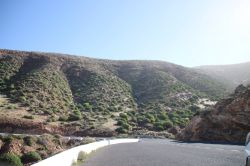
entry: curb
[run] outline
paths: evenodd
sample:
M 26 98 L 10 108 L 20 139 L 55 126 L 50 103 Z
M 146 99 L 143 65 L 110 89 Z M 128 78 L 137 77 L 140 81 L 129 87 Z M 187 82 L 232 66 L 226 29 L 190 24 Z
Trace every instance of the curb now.
M 50 166 L 54 165 L 67 166 L 71 166 L 77 159 L 79 152 L 84 152 L 88 154 L 95 150 L 100 149 L 98 148 L 104 147 L 110 145 L 124 143 L 132 143 L 139 142 L 139 139 L 116 139 L 112 140 L 105 140 L 83 145 L 69 149 L 53 156 L 43 160 L 39 162 L 32 165 L 30 166 Z

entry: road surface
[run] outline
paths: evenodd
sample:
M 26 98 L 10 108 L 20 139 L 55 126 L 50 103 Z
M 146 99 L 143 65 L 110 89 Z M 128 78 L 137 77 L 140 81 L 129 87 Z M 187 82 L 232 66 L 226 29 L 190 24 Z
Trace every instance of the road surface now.
M 198 143 L 188 143 L 178 142 L 170 140 L 151 139 L 144 139 L 137 143 L 132 143 L 112 145 L 102 148 L 92 153 L 82 166 L 244 166 L 245 160 L 243 149 L 243 146 L 235 145 L 210 144 Z

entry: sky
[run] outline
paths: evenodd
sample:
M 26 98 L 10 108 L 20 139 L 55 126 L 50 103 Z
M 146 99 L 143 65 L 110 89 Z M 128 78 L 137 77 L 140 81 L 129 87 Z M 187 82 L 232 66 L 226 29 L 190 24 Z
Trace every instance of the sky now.
M 7 49 L 64 53 L 105 59 L 126 60 L 132 60 L 136 59 L 145 60 L 162 60 L 190 67 L 203 65 L 232 64 L 250 61 L 250 0 L 131 0 L 0 0 L 0 48 Z

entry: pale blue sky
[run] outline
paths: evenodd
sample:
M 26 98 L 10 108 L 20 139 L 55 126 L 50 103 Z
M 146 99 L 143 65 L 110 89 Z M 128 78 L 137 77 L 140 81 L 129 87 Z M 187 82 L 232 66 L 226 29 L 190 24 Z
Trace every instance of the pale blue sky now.
M 250 0 L 0 0 L 0 48 L 52 52 L 67 53 L 98 58 L 113 59 L 150 59 L 167 61 L 186 66 L 194 66 L 214 64 L 229 64 L 250 61 Z

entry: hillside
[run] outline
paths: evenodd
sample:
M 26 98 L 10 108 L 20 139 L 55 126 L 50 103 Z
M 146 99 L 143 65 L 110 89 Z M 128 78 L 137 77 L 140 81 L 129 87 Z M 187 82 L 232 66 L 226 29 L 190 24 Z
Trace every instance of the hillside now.
M 227 92 L 222 83 L 217 82 L 207 75 L 198 73 L 195 70 L 166 62 L 158 61 L 121 61 L 101 60 L 61 54 L 15 51 L 9 50 L 0 50 L 0 94 L 6 95 L 5 99 L 8 104 L 2 105 L 0 126 L 6 126 L 1 128 L 1 132 L 5 131 L 12 132 L 30 132 L 34 133 L 53 132 L 59 133 L 65 135 L 82 135 L 109 136 L 115 134 L 114 129 L 119 133 L 133 133 L 138 130 L 155 131 L 164 131 L 169 130 L 173 127 L 184 127 L 195 113 L 200 110 L 201 101 L 206 100 L 215 100 L 221 98 Z M 13 105 L 14 103 L 15 107 L 8 109 L 8 105 Z M 29 128 L 29 124 L 33 124 L 33 129 Z M 23 125 L 28 128 L 22 129 Z M 21 109 L 23 114 L 19 114 Z
M 202 66 L 195 68 L 197 71 L 202 73 L 206 74 L 222 83 L 223 83 L 232 91 L 239 85 L 241 84 L 246 85 L 250 83 L 250 62 L 246 62 L 248 63 L 235 64 L 229 65 L 224 65 L 206 66 Z
M 250 86 L 246 87 L 241 85 L 236 88 L 234 93 L 227 98 L 220 101 L 210 110 L 203 112 L 199 115 L 195 116 L 184 130 L 178 135 L 178 139 L 188 141 L 215 141 L 219 142 L 240 143 L 244 143 L 247 134 L 250 130 L 250 122 L 249 118 L 250 114 Z

